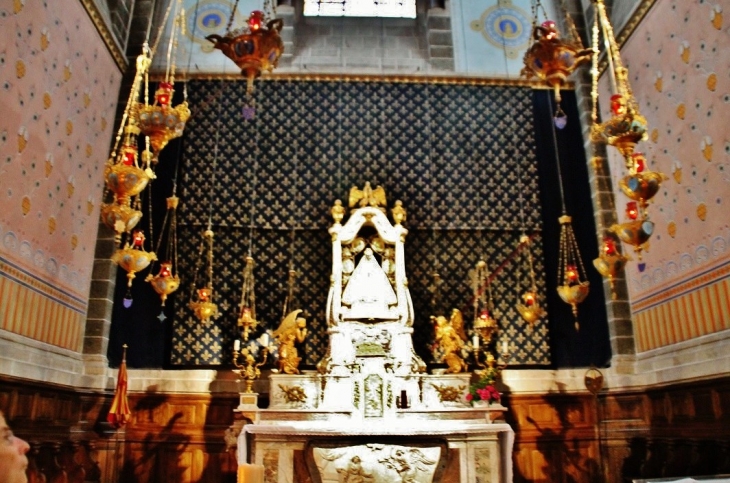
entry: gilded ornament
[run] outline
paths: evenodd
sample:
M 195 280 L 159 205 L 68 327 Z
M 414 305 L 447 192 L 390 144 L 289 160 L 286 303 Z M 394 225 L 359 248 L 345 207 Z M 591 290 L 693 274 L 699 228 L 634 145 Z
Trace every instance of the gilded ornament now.
M 303 343 L 308 332 L 305 318 L 298 316 L 303 311 L 299 309 L 291 312 L 283 319 L 280 325 L 273 334 L 279 345 L 278 350 L 279 354 L 278 361 L 278 366 L 280 371 L 287 374 L 299 374 L 298 366 L 302 358 L 298 356 L 298 351 L 296 347 L 296 343 Z
M 646 208 L 647 202 L 655 196 L 659 189 L 661 182 L 668 179 L 667 176 L 660 172 L 645 171 L 626 176 L 618 183 L 622 191 L 630 199 L 640 202 L 642 208 Z
M 144 270 L 152 261 L 157 259 L 155 252 L 147 252 L 144 248 L 145 237 L 143 231 L 137 230 L 132 235 L 132 243 L 127 243 L 125 247 L 116 251 L 111 257 L 112 261 L 117 264 L 127 272 L 128 284 L 130 288 L 137 272 Z
M 468 366 L 460 354 L 465 344 L 466 336 L 464 329 L 463 317 L 461 311 L 457 309 L 453 309 L 450 319 L 447 320 L 445 316 L 441 315 L 437 316 L 431 316 L 431 320 L 434 325 L 435 335 L 435 342 L 441 355 L 441 361 L 447 364 L 447 373 L 458 373 L 468 371 Z
M 342 205 L 342 200 L 336 199 L 333 206 L 331 209 L 331 214 L 335 223 L 336 224 L 340 224 L 345 214 L 345 209 Z
M 613 225 L 610 230 L 618 236 L 623 242 L 633 246 L 634 250 L 641 260 L 641 253 L 643 245 L 647 243 L 654 229 L 654 223 L 646 219 L 637 219 L 627 222 Z
M 251 13 L 244 28 L 238 31 L 230 32 L 230 26 L 235 10 L 231 14 L 231 19 L 228 26 L 229 30 L 225 36 L 215 34 L 207 36 L 206 39 L 213 43 L 215 49 L 219 49 L 224 55 L 232 60 L 241 70 L 241 74 L 247 78 L 247 94 L 251 95 L 253 91 L 253 81 L 260 76 L 262 72 L 271 72 L 277 65 L 280 57 L 284 50 L 284 44 L 280 36 L 280 32 L 283 27 L 283 20 L 279 19 L 267 20 L 263 11 L 256 10 Z
M 551 20 L 547 20 L 540 25 L 536 25 L 533 29 L 533 42 L 526 52 L 523 59 L 524 66 L 520 74 L 528 79 L 535 76 L 554 89 L 556 100 L 560 104 L 560 89 L 566 82 L 568 76 L 572 74 L 577 67 L 590 60 L 593 53 L 592 49 L 584 49 L 578 38 L 567 40 L 562 39 L 555 22 Z
M 406 218 L 406 211 L 402 204 L 402 200 L 396 200 L 394 208 L 392 209 L 392 213 L 393 219 L 396 225 L 400 225 Z
M 306 393 L 304 389 L 300 386 L 289 386 L 279 385 L 279 389 L 280 388 L 287 403 L 302 403 L 306 402 Z
M 431 386 L 435 389 L 439 396 L 440 402 L 456 402 L 460 401 L 464 393 L 466 386 L 460 386 L 438 385 L 431 383 Z
M 383 187 L 379 186 L 374 189 L 371 186 L 370 182 L 366 182 L 364 188 L 361 190 L 354 186 L 351 188 L 349 196 L 349 207 L 352 208 L 356 206 L 363 207 L 370 206 L 384 208 L 387 204 L 385 191 Z

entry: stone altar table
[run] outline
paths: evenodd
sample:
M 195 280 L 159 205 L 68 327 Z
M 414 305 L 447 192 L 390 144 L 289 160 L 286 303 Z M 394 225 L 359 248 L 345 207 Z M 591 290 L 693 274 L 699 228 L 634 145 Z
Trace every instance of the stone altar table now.
M 329 343 L 315 373 L 299 373 L 295 363 L 287 373 L 272 374 L 269 379 L 269 408 L 259 410 L 255 393 L 243 393 L 235 415 L 239 464 L 250 463 L 265 466 L 265 483 L 512 483 L 513 430 L 507 424 L 493 422 L 507 409 L 500 405 L 476 408 L 465 398 L 472 374 L 458 371 L 440 375 L 426 374 L 426 365 L 413 349 L 414 313 L 405 267 L 405 242 L 408 231 L 402 224 L 407 212 L 398 200 L 391 211 L 394 224 L 388 218 L 383 188 L 372 189 L 368 183 L 362 191 L 352 188 L 349 218 L 343 223 L 346 211 L 338 199 L 332 209 L 334 223 L 329 230 L 332 246 L 332 271 L 325 313 Z
M 348 471 L 363 478 L 351 480 L 375 483 L 417 482 L 450 483 L 503 483 L 512 482 L 512 452 L 514 433 L 509 424 L 495 423 L 476 423 L 472 421 L 424 421 L 420 424 L 405 420 L 354 425 L 334 424 L 322 421 L 293 421 L 288 424 L 249 424 L 244 427 L 238 441 L 239 460 L 266 466 L 265 483 L 339 483 L 348 481 Z M 410 469 L 412 474 L 397 471 L 398 454 L 403 460 L 401 468 Z M 360 474 L 354 473 L 353 462 L 357 463 Z

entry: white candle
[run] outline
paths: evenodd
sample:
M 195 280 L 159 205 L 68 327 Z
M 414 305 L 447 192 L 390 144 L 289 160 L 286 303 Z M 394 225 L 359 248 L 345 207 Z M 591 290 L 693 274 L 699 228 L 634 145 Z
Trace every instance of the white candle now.
M 480 344 L 479 336 L 478 334 L 474 334 L 473 337 L 473 345 L 475 349 L 478 349 Z
M 269 342 L 269 335 L 266 331 L 262 336 L 261 338 L 261 342 L 263 346 L 268 348 Z
M 503 341 L 502 346 L 502 354 L 507 354 L 508 352 L 508 345 L 507 341 Z
M 239 341 L 238 339 L 234 341 L 234 351 L 236 351 L 236 352 L 240 351 L 240 339 Z

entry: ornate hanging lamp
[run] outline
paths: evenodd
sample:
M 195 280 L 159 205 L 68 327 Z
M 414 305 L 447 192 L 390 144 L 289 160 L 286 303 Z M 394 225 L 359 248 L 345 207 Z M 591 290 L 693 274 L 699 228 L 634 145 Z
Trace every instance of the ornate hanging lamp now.
M 211 165 L 212 174 L 210 182 L 209 207 L 207 226 L 200 244 L 194 278 L 191 288 L 189 306 L 200 321 L 209 324 L 211 318 L 218 315 L 218 308 L 214 301 L 214 234 L 212 230 L 212 221 L 214 205 L 214 192 L 216 185 L 217 162 L 219 150 L 220 128 L 220 116 L 218 116 L 216 123 L 212 167 Z M 205 282 L 199 287 L 198 278 L 200 267 L 204 260 L 207 262 Z
M 483 260 L 479 260 L 472 275 L 474 318 L 473 329 L 486 346 L 490 344 L 494 335 L 498 333 L 499 329 L 497 321 L 492 316 L 494 313 L 491 294 L 491 283 L 489 271 L 487 263 Z M 475 346 L 478 346 L 478 339 L 475 339 Z
M 243 340 L 247 341 L 251 332 L 256 329 L 259 323 L 256 317 L 255 294 L 254 260 L 250 251 L 246 258 L 243 273 L 242 290 L 241 295 L 240 310 L 238 320 L 238 326 L 242 332 Z
M 522 76 L 529 79 L 535 76 L 553 89 L 557 106 L 554 119 L 556 126 L 562 129 L 565 125 L 567 119 L 560 106 L 561 98 L 560 90 L 566 83 L 568 78 L 578 66 L 586 62 L 591 58 L 593 50 L 584 48 L 570 15 L 565 11 L 565 21 L 569 28 L 569 38 L 563 38 L 557 27 L 556 22 L 548 19 L 540 0 L 532 1 L 533 24 L 532 33 L 532 41 L 523 58 L 524 66 L 521 72 Z M 544 21 L 537 20 L 541 13 Z
M 138 124 L 142 134 L 146 137 L 148 151 L 151 151 L 151 163 L 157 163 L 160 151 L 167 145 L 169 141 L 182 135 L 185 125 L 191 114 L 187 102 L 187 97 L 176 107 L 171 107 L 174 91 L 176 55 L 179 37 L 182 33 L 185 23 L 185 15 L 181 0 L 176 0 L 175 5 L 175 13 L 170 35 L 166 56 L 166 70 L 164 80 L 160 82 L 154 96 L 154 100 L 150 104 L 149 93 L 149 76 L 145 74 L 145 85 L 144 102 L 136 104 Z
M 275 18 L 276 14 L 272 0 L 264 0 L 263 10 L 254 10 L 249 16 L 244 27 L 231 31 L 238 6 L 239 0 L 236 0 L 231 13 L 224 36 L 213 34 L 205 38 L 210 41 L 239 67 L 243 76 L 247 78 L 247 95 L 248 109 L 243 112 L 251 119 L 256 111 L 253 98 L 254 80 L 264 72 L 271 72 L 277 65 L 280 57 L 284 50 L 284 45 L 279 32 L 283 27 L 283 20 Z
M 214 259 L 213 243 L 214 235 L 209 221 L 207 229 L 205 230 L 199 247 L 198 258 L 198 264 L 193 283 L 191 287 L 189 306 L 193 311 L 196 317 L 203 323 L 209 323 L 211 318 L 218 315 L 218 308 L 214 301 L 213 273 Z M 204 259 L 207 262 L 205 280 L 199 287 L 198 282 L 199 269 Z
M 621 241 L 632 246 L 640 260 L 641 254 L 653 232 L 654 223 L 648 219 L 647 207 L 649 202 L 658 192 L 661 182 L 668 178 L 665 174 L 648 170 L 645 155 L 635 151 L 637 143 L 647 138 L 647 123 L 645 117 L 639 112 L 638 103 L 632 92 L 629 82 L 628 68 L 624 67 L 603 0 L 594 0 L 595 13 L 592 35 L 593 50 L 599 52 L 599 38 L 602 33 L 606 49 L 612 93 L 610 101 L 610 118 L 601 124 L 598 120 L 598 81 L 599 73 L 597 56 L 593 59 L 592 72 L 592 98 L 593 102 L 591 135 L 593 142 L 601 142 L 616 147 L 624 158 L 627 175 L 620 180 L 619 185 L 622 191 L 630 200 L 626 207 L 627 222 L 613 225 L 610 229 Z M 613 280 L 617 271 L 622 267 L 627 259 L 620 257 L 616 257 L 614 248 L 604 240 L 598 265 L 599 272 Z
M 177 209 L 179 202 L 179 198 L 175 196 L 175 189 L 173 186 L 173 195 L 167 198 L 167 210 L 158 242 L 156 250 L 162 260 L 158 273 L 154 276 L 150 273 L 146 279 L 152 286 L 155 291 L 161 297 L 161 304 L 164 308 L 167 297 L 178 289 L 180 284 L 180 279 L 177 273 L 178 262 L 177 257 Z M 167 243 L 162 250 L 163 239 Z
M 150 180 L 154 178 L 154 174 L 149 167 L 149 158 L 144 155 L 140 158 L 137 143 L 137 137 L 140 132 L 133 106 L 139 93 L 142 82 L 151 62 L 150 50 L 145 43 L 142 54 L 137 57 L 136 66 L 136 73 L 115 141 L 104 171 L 104 175 L 106 188 L 112 199 L 109 203 L 103 204 L 101 210 L 101 220 L 108 226 L 115 231 L 115 240 L 118 246 L 122 243 L 122 237 L 124 233 L 130 233 L 142 218 L 141 203 L 138 196 L 147 186 Z
M 552 135 L 562 210 L 562 214 L 558 220 L 561 228 L 559 246 L 559 257 L 557 283 L 557 290 L 559 295 L 564 302 L 571 305 L 573 314 L 575 318 L 575 329 L 579 330 L 578 311 L 578 305 L 584 301 L 589 292 L 589 283 L 572 226 L 572 217 L 567 214 L 562 176 L 561 164 L 555 127 L 552 125 Z M 552 102 L 548 99 L 552 118 Z
M 541 306 L 534 273 L 533 262 L 531 251 L 531 239 L 523 233 L 520 239 L 520 244 L 526 254 L 527 266 L 527 271 L 529 275 L 530 288 L 519 296 L 523 303 L 517 303 L 516 307 L 522 318 L 528 323 L 530 328 L 534 327 L 538 320 L 546 316 L 547 312 Z

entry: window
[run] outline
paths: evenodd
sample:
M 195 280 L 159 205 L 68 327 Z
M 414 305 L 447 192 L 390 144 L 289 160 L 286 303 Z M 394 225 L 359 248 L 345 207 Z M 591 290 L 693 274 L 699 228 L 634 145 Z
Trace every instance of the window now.
M 335 16 L 358 17 L 384 17 L 407 18 L 416 18 L 416 7 L 415 0 L 304 0 L 304 16 Z

